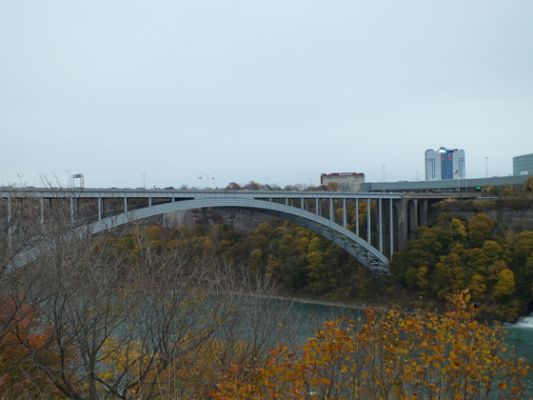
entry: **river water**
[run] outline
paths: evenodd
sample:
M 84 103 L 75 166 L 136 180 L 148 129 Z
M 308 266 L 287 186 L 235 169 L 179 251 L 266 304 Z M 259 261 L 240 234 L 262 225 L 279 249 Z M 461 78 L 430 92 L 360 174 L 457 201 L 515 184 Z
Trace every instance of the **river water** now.
M 526 358 L 531 366 L 533 366 L 533 315 L 521 319 L 514 324 L 506 325 L 507 333 L 507 342 L 516 352 L 518 356 Z M 528 386 L 528 390 L 530 394 L 533 394 L 533 370 L 529 373 Z

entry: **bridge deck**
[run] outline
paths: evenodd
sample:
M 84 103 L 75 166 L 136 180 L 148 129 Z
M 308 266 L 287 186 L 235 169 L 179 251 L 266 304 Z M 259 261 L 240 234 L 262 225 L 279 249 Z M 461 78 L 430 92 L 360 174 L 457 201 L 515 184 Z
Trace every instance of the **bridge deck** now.
M 299 198 L 314 199 L 318 198 L 347 199 L 433 199 L 456 198 L 480 198 L 482 193 L 453 192 L 439 193 L 407 193 L 385 192 L 342 192 L 320 191 L 260 191 L 238 190 L 233 191 L 225 190 L 178 190 L 156 189 L 114 189 L 96 188 L 78 189 L 52 188 L 48 189 L 34 188 L 18 188 L 0 187 L 0 198 L 120 198 L 173 198 L 177 199 L 198 198 L 221 198 L 219 197 L 264 199 L 277 198 L 288 198 L 295 199 Z

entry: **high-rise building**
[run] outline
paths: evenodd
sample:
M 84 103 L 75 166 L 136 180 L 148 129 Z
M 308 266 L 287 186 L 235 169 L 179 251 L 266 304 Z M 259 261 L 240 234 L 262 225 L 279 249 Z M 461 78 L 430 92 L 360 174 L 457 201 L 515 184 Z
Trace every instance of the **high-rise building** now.
M 454 179 L 464 179 L 466 176 L 465 161 L 465 154 L 464 150 L 454 149 L 448 149 L 441 146 L 437 151 L 430 149 L 425 151 L 425 177 L 427 181 Z
M 533 175 L 533 154 L 527 154 L 525 155 L 513 157 L 513 175 L 517 176 L 518 175 Z
M 320 179 L 322 185 L 335 184 L 340 191 L 357 192 L 361 190 L 361 184 L 365 182 L 365 177 L 364 173 L 350 172 L 346 172 L 342 173 L 331 173 L 327 174 L 325 173 L 321 174 Z

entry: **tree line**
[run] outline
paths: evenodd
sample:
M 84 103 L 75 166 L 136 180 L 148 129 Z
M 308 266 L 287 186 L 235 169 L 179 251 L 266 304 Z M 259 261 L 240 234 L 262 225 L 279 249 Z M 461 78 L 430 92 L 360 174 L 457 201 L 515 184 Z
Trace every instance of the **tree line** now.
M 410 290 L 414 290 L 428 297 L 442 301 L 450 294 L 456 291 L 468 289 L 483 315 L 505 320 L 513 320 L 527 312 L 533 298 L 533 231 L 525 231 L 517 233 L 500 231 L 493 220 L 484 213 L 478 213 L 467 219 L 449 215 L 441 215 L 435 226 L 418 228 L 417 239 L 408 242 L 405 248 L 393 257 L 392 269 L 398 280 Z

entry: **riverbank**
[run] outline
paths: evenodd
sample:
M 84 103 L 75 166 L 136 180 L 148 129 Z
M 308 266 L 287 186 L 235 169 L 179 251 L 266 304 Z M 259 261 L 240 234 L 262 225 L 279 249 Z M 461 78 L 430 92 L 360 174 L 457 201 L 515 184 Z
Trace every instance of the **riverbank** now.
M 335 301 L 328 301 L 323 299 L 300 297 L 291 296 L 283 295 L 263 295 L 259 294 L 261 295 L 256 295 L 256 297 L 275 300 L 287 301 L 304 304 L 315 305 L 330 307 L 344 308 L 349 309 L 361 311 L 370 308 L 381 310 L 387 310 L 389 307 L 380 306 L 373 304 L 355 304 L 347 302 Z

